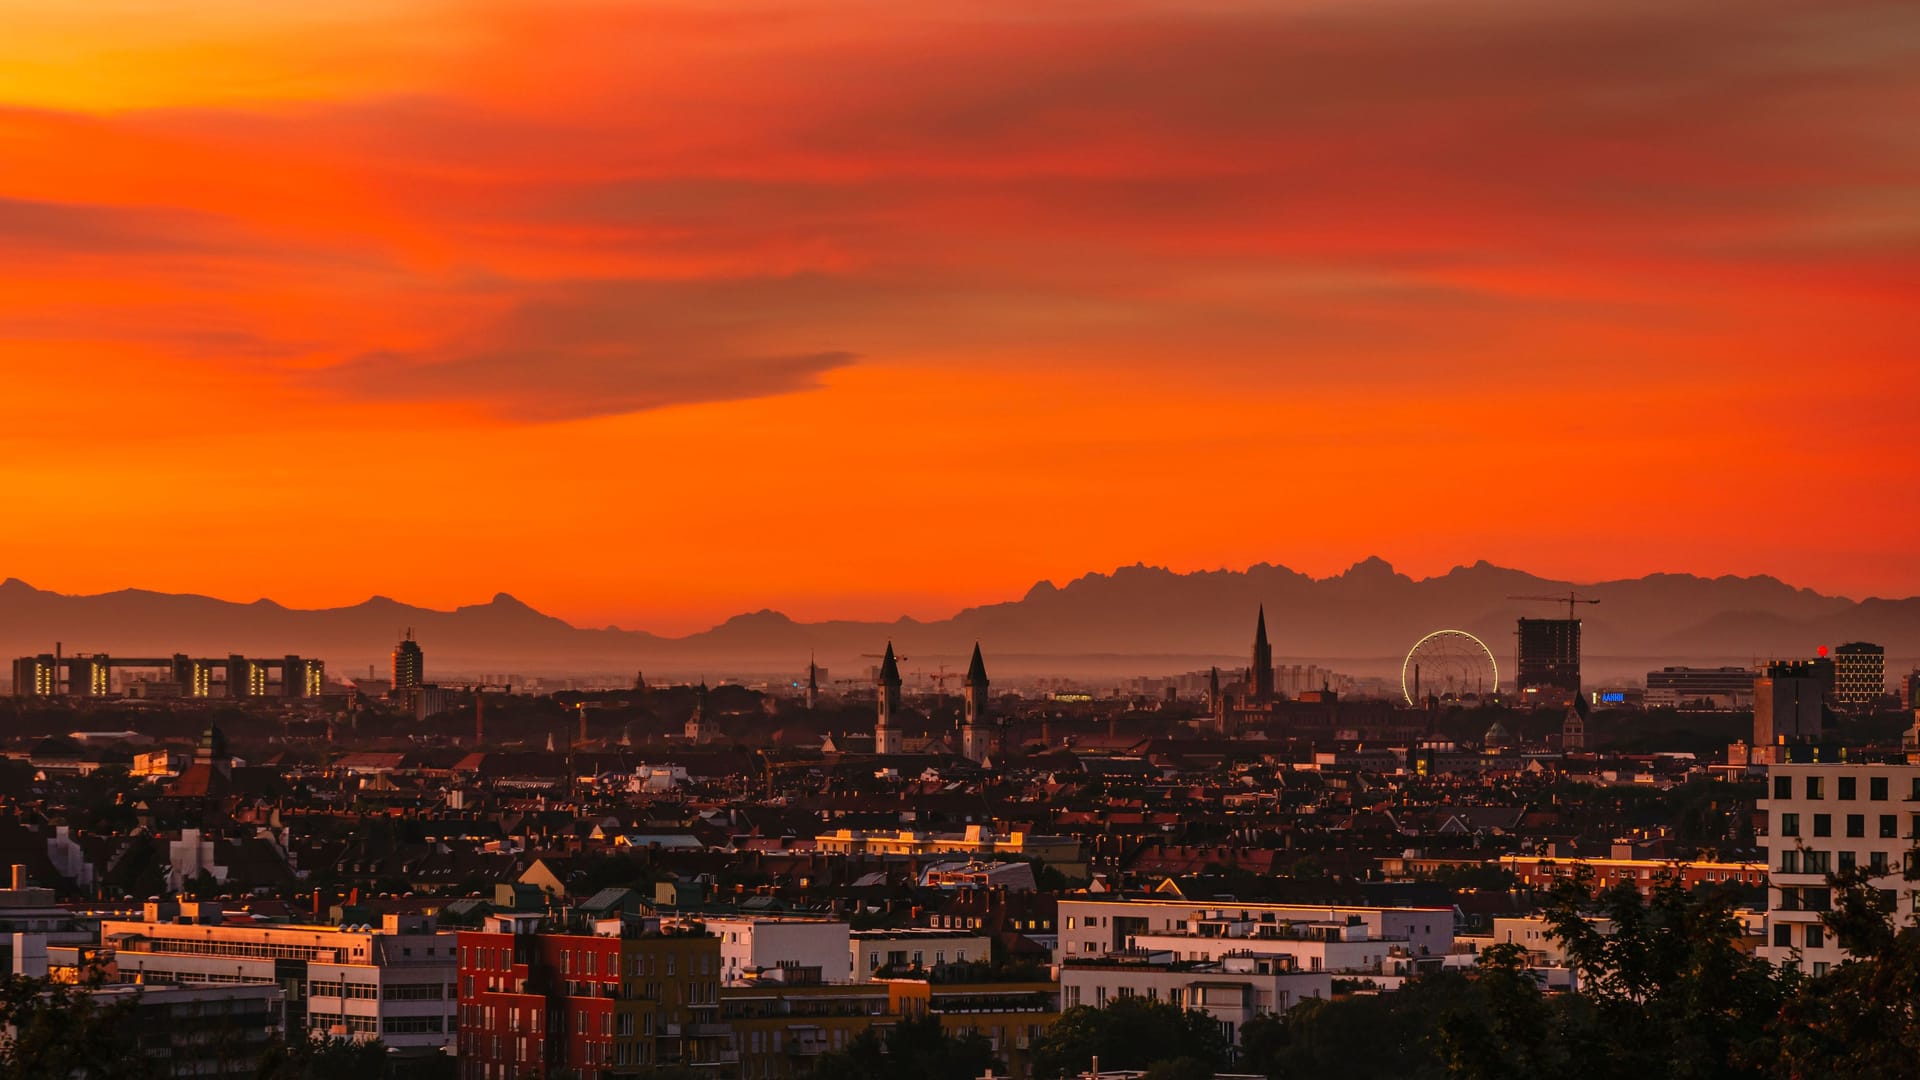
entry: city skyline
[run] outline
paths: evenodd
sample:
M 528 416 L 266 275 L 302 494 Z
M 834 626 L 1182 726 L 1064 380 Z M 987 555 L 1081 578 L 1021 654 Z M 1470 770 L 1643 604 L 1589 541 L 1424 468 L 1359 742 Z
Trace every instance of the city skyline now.
M 1187 571 L 1279 560 L 1320 577 L 1375 552 L 1419 577 L 1482 559 L 1576 581 L 1669 572 L 1762 574 L 1850 597 L 1920 594 L 1919 459 L 1898 450 L 1915 405 L 1910 188 L 1920 167 L 1899 103 L 1920 89 L 1914 11 L 1890 2 L 1685 9 L 1635 4 L 1350 4 L 882 5 L 829 13 L 788 4 L 425 1 L 282 10 L 230 2 L 58 6 L 9 0 L 0 52 L 1 248 L 0 358 L 13 382 L 0 414 L 12 527 L 0 529 L 0 574 L 78 594 L 132 586 L 327 607 L 381 593 L 446 608 L 503 590 L 576 623 L 684 632 L 768 606 L 808 619 L 929 617 L 1136 561 Z

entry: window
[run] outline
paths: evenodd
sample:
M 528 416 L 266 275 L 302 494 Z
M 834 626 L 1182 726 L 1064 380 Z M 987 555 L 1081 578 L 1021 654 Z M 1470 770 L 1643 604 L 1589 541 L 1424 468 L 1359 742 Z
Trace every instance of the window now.
M 1873 801 L 1886 801 L 1889 796 L 1889 785 L 1887 777 L 1869 777 L 1869 798 Z
M 1791 924 L 1781 923 L 1774 926 L 1773 931 L 1773 944 L 1777 947 L 1791 947 Z
M 1798 813 L 1781 813 L 1780 818 L 1780 825 L 1779 834 L 1783 837 L 1798 837 L 1800 833 L 1799 817 Z
M 1856 853 L 1848 849 L 1838 852 L 1838 871 L 1844 873 L 1854 870 L 1856 865 Z
M 1830 837 L 1832 833 L 1832 816 L 1828 814 L 1814 814 L 1813 819 L 1813 836 L 1818 837 Z
M 1851 801 L 1856 799 L 1857 781 L 1854 776 L 1842 776 L 1837 779 L 1837 788 L 1836 795 L 1839 800 Z
M 1824 874 L 1830 872 L 1831 868 L 1830 852 L 1809 850 L 1804 853 L 1802 864 L 1804 873 L 1815 874 Z
M 1824 777 L 1810 775 L 1805 778 L 1805 799 L 1810 800 L 1822 800 L 1824 796 Z
M 1780 869 L 1781 873 L 1799 873 L 1799 852 L 1795 850 L 1783 850 L 1781 854 Z
M 1812 949 L 1824 947 L 1824 929 L 1819 923 L 1809 923 L 1805 929 L 1805 948 Z
M 1848 814 L 1846 818 L 1846 837 L 1851 838 L 1865 838 L 1865 815 L 1859 814 Z
M 1874 851 L 1869 854 L 1869 868 L 1876 875 L 1882 875 L 1888 872 L 1888 857 L 1885 851 Z
M 1788 800 L 1792 798 L 1792 789 L 1791 776 L 1777 776 L 1774 781 L 1774 798 L 1780 800 Z
M 1881 838 L 1897 838 L 1897 819 L 1895 815 L 1886 814 L 1879 817 L 1879 834 Z

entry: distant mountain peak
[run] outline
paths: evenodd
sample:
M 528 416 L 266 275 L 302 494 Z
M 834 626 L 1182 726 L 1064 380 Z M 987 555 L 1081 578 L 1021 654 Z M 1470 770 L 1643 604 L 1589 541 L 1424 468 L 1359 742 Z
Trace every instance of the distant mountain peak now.
M 1398 573 L 1390 563 L 1376 555 L 1372 555 L 1354 564 L 1338 576 L 1343 579 L 1369 581 L 1386 581 L 1405 577 Z
M 737 614 L 728 618 L 722 626 L 785 626 L 794 625 L 793 620 L 784 613 L 768 608 L 763 608 L 753 612 Z

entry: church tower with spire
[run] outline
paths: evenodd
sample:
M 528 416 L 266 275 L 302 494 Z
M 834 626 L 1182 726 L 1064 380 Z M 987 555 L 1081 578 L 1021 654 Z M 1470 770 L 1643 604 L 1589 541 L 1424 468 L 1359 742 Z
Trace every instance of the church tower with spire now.
M 1260 605 L 1252 655 L 1252 666 L 1249 676 L 1247 691 L 1249 704 L 1263 704 L 1273 701 L 1275 697 L 1275 673 L 1264 615 L 1264 605 Z
M 706 744 L 711 740 L 712 732 L 705 716 L 709 691 L 703 680 L 697 689 L 694 708 L 684 727 L 684 734 L 687 741 L 696 745 Z
M 818 669 L 813 656 L 810 652 L 807 680 L 805 690 L 805 707 L 810 713 L 816 709 L 818 700 Z
M 989 694 L 989 682 L 979 644 L 976 642 L 964 682 L 964 717 L 961 733 L 961 755 L 976 763 L 986 763 L 991 753 L 991 730 L 987 722 L 986 711 Z
M 901 693 L 903 682 L 891 642 L 889 640 L 878 677 L 877 719 L 875 733 L 875 753 L 880 754 L 897 754 L 903 751 L 903 733 L 896 725 L 900 719 Z

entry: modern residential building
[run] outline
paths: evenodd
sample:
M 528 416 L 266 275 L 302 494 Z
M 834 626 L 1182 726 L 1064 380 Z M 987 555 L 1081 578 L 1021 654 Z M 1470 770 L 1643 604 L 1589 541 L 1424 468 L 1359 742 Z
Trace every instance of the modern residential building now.
M 1774 964 L 1820 974 L 1846 957 L 1820 919 L 1833 906 L 1828 874 L 1868 867 L 1874 886 L 1887 891 L 1895 903 L 1894 922 L 1904 925 L 1914 917 L 1916 894 L 1904 879 L 1905 860 L 1920 830 L 1920 764 L 1775 764 L 1768 769 L 1767 798 L 1760 804 L 1767 817 L 1766 846 L 1770 881 L 1765 945 L 1759 953 Z
M 1839 707 L 1856 710 L 1871 709 L 1886 695 L 1885 649 L 1880 645 L 1863 642 L 1849 642 L 1833 649 L 1834 677 L 1834 700 Z
M 703 1068 L 733 1065 L 729 1030 L 719 1022 L 720 944 L 694 925 L 617 916 L 596 920 L 588 931 L 546 932 L 544 914 L 489 915 L 484 930 L 458 933 L 458 1055 L 461 1080 L 499 1080 L 568 1075 L 590 1080 L 666 1066 Z
M 434 1051 L 453 1043 L 455 1008 L 455 934 L 438 931 L 431 917 L 386 915 L 380 925 L 338 926 L 258 923 L 242 915 L 232 922 L 219 902 L 148 901 L 141 919 L 104 919 L 101 924 L 101 957 L 114 981 L 169 985 L 265 984 L 283 989 L 287 1029 L 368 1040 L 377 1039 L 402 1052 Z

